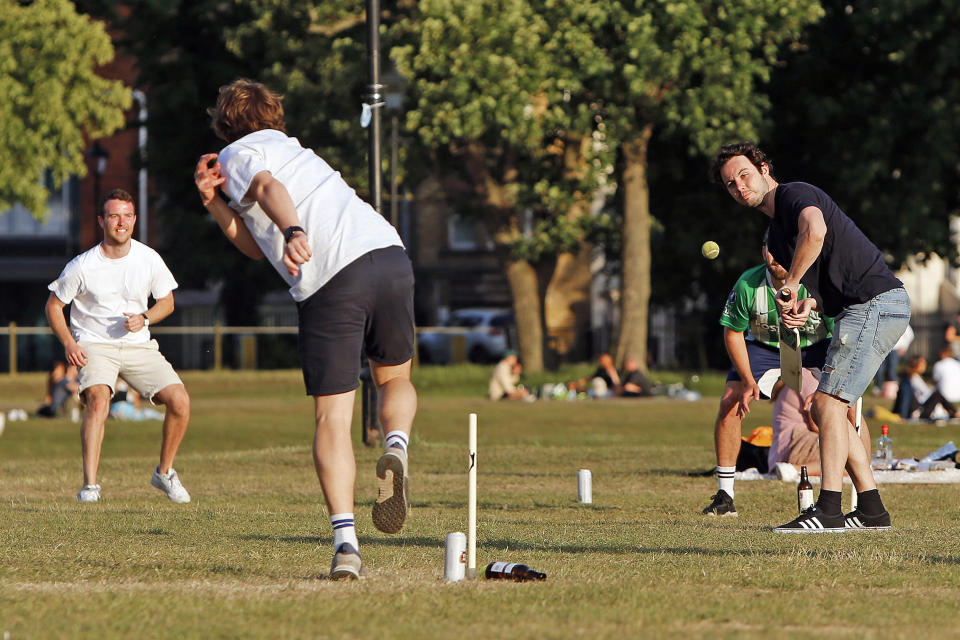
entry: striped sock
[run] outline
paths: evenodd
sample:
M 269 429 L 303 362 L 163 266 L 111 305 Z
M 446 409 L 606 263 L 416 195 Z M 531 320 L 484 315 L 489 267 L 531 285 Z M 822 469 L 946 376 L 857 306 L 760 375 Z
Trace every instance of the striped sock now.
M 734 485 L 736 466 L 726 467 L 717 465 L 716 470 L 718 481 L 718 485 L 719 489 L 725 491 L 732 499 L 734 496 Z
M 359 550 L 359 545 L 356 533 L 354 517 L 354 513 L 331 514 L 330 520 L 333 527 L 334 535 L 334 542 L 333 544 L 335 552 L 343 543 L 348 543 L 352 545 L 354 549 Z
M 406 433 L 400 430 L 394 430 L 387 433 L 385 440 L 385 448 L 395 447 L 399 447 L 407 454 L 409 439 Z

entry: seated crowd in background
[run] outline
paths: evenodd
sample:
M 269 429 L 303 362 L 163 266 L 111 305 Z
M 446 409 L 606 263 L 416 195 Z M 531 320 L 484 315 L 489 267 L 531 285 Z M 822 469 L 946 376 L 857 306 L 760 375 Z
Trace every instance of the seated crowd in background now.
M 938 386 L 931 388 L 923 378 L 928 363 L 923 356 L 916 355 L 909 358 L 901 376 L 898 392 L 894 405 L 894 411 L 903 419 L 942 420 L 960 417 L 955 405 L 945 398 Z M 944 387 L 952 390 L 957 381 L 947 374 L 951 363 L 945 363 L 938 371 Z M 940 354 L 952 360 L 949 344 Z
M 577 392 L 586 392 L 591 396 L 595 398 L 626 397 L 644 397 L 653 395 L 653 385 L 640 369 L 638 362 L 633 356 L 628 355 L 624 360 L 623 370 L 618 371 L 610 354 L 604 353 L 599 357 L 597 367 L 593 374 L 588 378 L 581 379 L 571 384 Z
M 61 361 L 56 361 L 48 375 L 43 405 L 37 411 L 38 416 L 53 418 L 62 415 L 68 410 L 79 406 L 80 401 L 78 392 L 79 388 L 78 369 L 75 365 L 68 365 Z

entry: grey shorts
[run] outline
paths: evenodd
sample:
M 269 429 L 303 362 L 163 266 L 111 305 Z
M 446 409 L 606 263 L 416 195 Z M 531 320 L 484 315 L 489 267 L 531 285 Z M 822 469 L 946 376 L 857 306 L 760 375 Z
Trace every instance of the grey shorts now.
M 834 336 L 829 347 L 818 391 L 843 399 L 852 406 L 868 387 L 887 354 L 891 351 L 908 326 L 911 314 L 910 298 L 902 287 L 880 294 L 868 301 L 845 308 L 835 319 Z
M 87 355 L 87 364 L 79 369 L 79 388 L 81 395 L 87 388 L 97 385 L 105 385 L 115 392 L 117 377 L 121 377 L 142 396 L 153 402 L 153 397 L 165 387 L 183 383 L 171 365 L 160 352 L 156 339 L 142 344 L 80 343 Z

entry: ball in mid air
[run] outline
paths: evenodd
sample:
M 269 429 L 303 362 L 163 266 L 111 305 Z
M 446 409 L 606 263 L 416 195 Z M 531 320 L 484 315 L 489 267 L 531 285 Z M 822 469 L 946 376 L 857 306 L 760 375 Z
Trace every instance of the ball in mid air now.
M 711 260 L 717 258 L 719 254 L 719 247 L 717 243 L 713 241 L 707 241 L 702 244 L 701 251 L 703 256 Z

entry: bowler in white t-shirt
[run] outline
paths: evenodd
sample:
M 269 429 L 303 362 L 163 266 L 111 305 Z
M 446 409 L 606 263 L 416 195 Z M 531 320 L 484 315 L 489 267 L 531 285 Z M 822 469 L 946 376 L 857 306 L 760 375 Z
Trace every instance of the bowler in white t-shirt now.
M 350 432 L 362 351 L 367 355 L 378 392 L 380 421 L 385 427 L 385 450 L 377 464 L 379 493 L 371 514 L 374 525 L 386 534 L 400 531 L 408 511 L 407 447 L 417 406 L 417 395 L 410 378 L 414 339 L 412 267 L 397 231 L 353 190 L 326 161 L 285 132 L 282 98 L 259 83 L 242 79 L 221 88 L 216 107 L 209 110 L 215 132 L 229 144 L 218 154 L 204 154 L 197 163 L 194 178 L 202 202 L 228 239 L 244 254 L 254 259 L 267 258 L 287 284 L 298 307 L 299 349 L 306 390 L 315 403 L 314 465 L 328 506 L 333 533 L 334 556 L 329 576 L 334 579 L 356 579 L 364 574 L 354 520 L 355 461 Z

